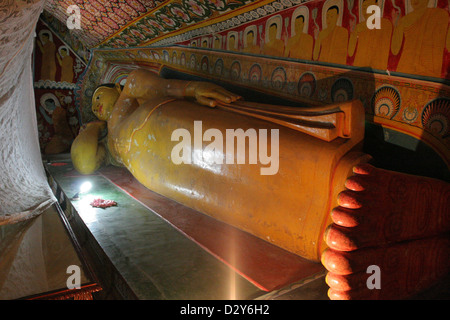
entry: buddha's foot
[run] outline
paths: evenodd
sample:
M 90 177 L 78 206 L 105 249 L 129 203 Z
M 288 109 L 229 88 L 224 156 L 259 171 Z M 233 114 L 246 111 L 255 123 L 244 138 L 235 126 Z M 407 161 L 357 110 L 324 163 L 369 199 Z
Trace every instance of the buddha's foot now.
M 327 282 L 330 287 L 329 297 L 333 299 L 395 299 L 408 297 L 427 287 L 450 271 L 450 233 L 450 184 L 438 180 L 379 169 L 367 164 L 354 167 L 355 175 L 346 180 L 346 189 L 338 197 L 339 206 L 331 212 L 333 224 L 327 229 L 324 236 L 329 248 L 322 254 L 322 262 L 329 272 L 327 276 Z M 370 289 L 367 281 L 373 272 L 378 273 L 382 283 L 381 289 L 374 288 Z M 375 266 L 374 271 L 368 266 Z
M 348 252 L 327 249 L 322 255 L 322 263 L 329 272 L 326 277 L 326 282 L 330 288 L 328 292 L 329 298 L 334 300 L 365 299 L 402 299 L 410 297 L 427 288 L 450 272 L 450 238 L 449 235 L 402 242 L 384 247 L 366 248 Z

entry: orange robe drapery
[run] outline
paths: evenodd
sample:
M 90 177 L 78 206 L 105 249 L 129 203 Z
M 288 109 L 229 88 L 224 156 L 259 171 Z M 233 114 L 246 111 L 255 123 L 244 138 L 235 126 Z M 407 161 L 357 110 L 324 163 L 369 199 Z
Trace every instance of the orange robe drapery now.
M 56 63 L 55 58 L 56 60 L 55 52 L 56 54 L 56 48 L 54 43 L 50 41 L 49 41 L 42 46 L 42 54 L 41 75 L 41 79 L 44 80 L 48 80 L 55 81 L 56 71 Z
M 392 25 L 389 20 L 382 18 L 381 21 L 381 29 L 369 29 L 367 28 L 358 35 L 357 46 L 353 65 L 360 67 L 369 67 L 380 70 L 386 70 L 388 66 L 389 53 L 392 30 Z
M 446 37 L 448 25 L 448 14 L 445 10 L 437 8 L 428 8 L 420 18 L 413 24 L 404 30 L 403 46 L 396 71 L 406 73 L 435 77 L 441 77 L 444 50 L 446 43 Z
M 348 43 L 348 30 L 342 27 L 336 26 L 328 35 L 327 37 L 322 40 L 320 53 L 318 61 L 334 63 L 341 64 L 346 64 L 347 53 Z

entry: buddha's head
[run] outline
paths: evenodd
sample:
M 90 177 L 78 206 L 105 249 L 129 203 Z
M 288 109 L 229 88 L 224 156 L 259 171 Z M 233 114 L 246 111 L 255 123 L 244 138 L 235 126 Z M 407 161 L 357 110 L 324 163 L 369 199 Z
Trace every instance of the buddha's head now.
M 337 23 L 339 16 L 339 10 L 338 6 L 332 6 L 327 10 L 326 17 L 326 21 L 327 27 L 333 27 L 337 25 Z
M 368 14 L 367 9 L 367 8 L 372 5 L 377 5 L 378 0 L 363 0 L 361 9 L 362 13 L 362 14 L 366 20 L 367 20 L 370 15 L 372 15 L 373 14 L 369 12 Z
M 43 32 L 41 38 L 42 43 L 45 44 L 48 42 L 49 42 L 50 37 L 48 33 L 47 32 Z
M 272 41 L 276 39 L 277 35 L 277 31 L 278 27 L 276 23 L 272 23 L 269 27 L 269 41 Z
M 414 10 L 424 9 L 427 8 L 428 4 L 428 0 L 410 0 L 411 5 Z
M 249 31 L 246 35 L 247 46 L 252 46 L 254 43 L 254 33 L 253 31 Z
M 217 37 L 215 37 L 214 42 L 214 49 L 220 49 L 220 39 Z
M 295 22 L 295 28 L 296 34 L 299 34 L 303 32 L 304 26 L 304 21 L 305 19 L 303 15 L 300 15 L 296 17 Z
M 229 38 L 229 48 L 230 50 L 235 49 L 235 36 L 233 35 L 232 34 Z
M 53 113 L 54 109 L 56 108 L 55 101 L 53 99 L 49 98 L 50 99 L 46 99 L 44 103 L 45 104 L 45 108 L 50 114 Z
M 120 96 L 121 88 L 119 84 L 103 84 L 98 87 L 94 92 L 92 99 L 92 110 L 95 115 L 99 120 L 106 121 L 108 120 L 110 116 L 115 103 Z
M 61 56 L 64 57 L 68 55 L 67 49 L 63 48 L 61 50 Z

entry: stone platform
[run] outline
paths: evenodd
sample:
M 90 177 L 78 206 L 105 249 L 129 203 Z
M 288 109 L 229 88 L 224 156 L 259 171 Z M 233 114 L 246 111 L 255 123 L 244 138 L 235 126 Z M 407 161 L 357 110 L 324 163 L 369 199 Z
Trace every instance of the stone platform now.
M 146 189 L 125 169 L 110 166 L 99 170 L 95 175 L 83 176 L 75 171 L 68 157 L 60 156 L 56 159 L 47 160 L 45 164 L 50 183 L 67 218 L 86 254 L 92 258 L 92 263 L 104 290 L 111 298 L 130 299 L 298 299 L 327 299 L 326 293 L 328 288 L 324 280 L 325 270 L 321 264 L 309 261 L 235 228 Z M 89 204 L 95 198 L 117 201 L 117 206 L 102 209 L 93 207 Z M 71 200 L 83 181 L 90 181 L 93 187 L 89 193 L 81 195 L 79 200 Z

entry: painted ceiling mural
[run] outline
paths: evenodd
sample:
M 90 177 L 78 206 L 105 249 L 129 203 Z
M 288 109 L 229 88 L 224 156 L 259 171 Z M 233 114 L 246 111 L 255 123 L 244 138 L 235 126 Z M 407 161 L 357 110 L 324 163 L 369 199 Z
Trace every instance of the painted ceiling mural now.
M 88 1 L 78 0 L 48 0 L 43 20 L 62 32 L 69 15 L 66 8 L 76 4 L 80 9 L 81 29 L 68 32 L 75 48 L 83 47 L 80 56 L 86 56 L 89 48 L 120 48 L 144 46 L 167 46 L 175 44 L 274 56 L 310 60 L 329 63 L 365 67 L 447 79 L 449 64 L 448 0 L 390 0 L 379 0 L 382 16 L 380 30 L 368 30 L 365 22 L 369 15 L 364 12 L 368 4 L 379 3 L 374 0 L 319 0 L 303 3 L 299 0 L 258 1 L 238 0 L 168 0 L 164 1 L 124 0 L 109 1 L 99 0 Z M 423 4 L 429 8 L 418 20 L 414 8 Z
M 212 20 L 234 15 L 236 9 L 244 9 L 248 6 L 260 6 L 274 1 L 272 0 L 255 1 L 243 0 L 169 0 L 164 1 L 146 0 L 117 0 L 113 1 L 95 0 L 91 1 L 75 0 L 49 0 L 46 5 L 46 11 L 51 15 L 61 21 L 68 21 L 67 8 L 72 5 L 77 5 L 80 9 L 82 29 L 72 32 L 82 41 L 92 47 L 118 47 L 144 45 L 148 45 L 173 32 L 182 33 L 193 27 L 197 28 L 201 26 L 210 24 Z M 300 0 L 283 0 L 283 2 L 290 6 L 294 3 L 300 3 Z

